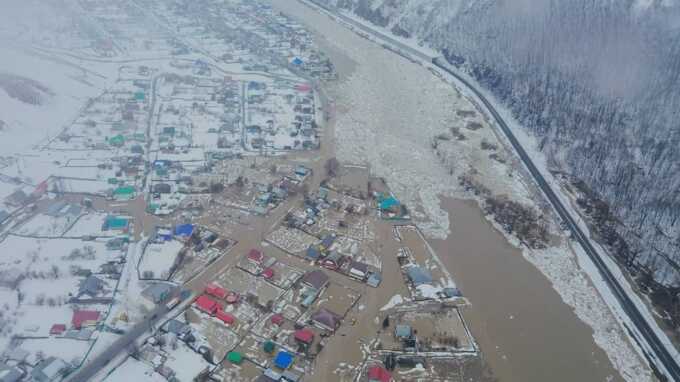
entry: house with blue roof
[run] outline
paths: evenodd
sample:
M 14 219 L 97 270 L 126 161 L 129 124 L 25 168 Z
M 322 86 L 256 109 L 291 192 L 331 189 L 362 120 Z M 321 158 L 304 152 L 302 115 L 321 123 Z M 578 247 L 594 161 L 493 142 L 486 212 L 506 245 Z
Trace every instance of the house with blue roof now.
M 416 287 L 426 284 L 431 284 L 433 280 L 430 272 L 425 269 L 418 266 L 412 266 L 407 268 L 407 275 L 411 283 Z
M 294 356 L 290 353 L 282 350 L 283 351 L 279 351 L 274 360 L 274 364 L 276 367 L 284 370 L 289 368 L 292 364 L 294 360 Z

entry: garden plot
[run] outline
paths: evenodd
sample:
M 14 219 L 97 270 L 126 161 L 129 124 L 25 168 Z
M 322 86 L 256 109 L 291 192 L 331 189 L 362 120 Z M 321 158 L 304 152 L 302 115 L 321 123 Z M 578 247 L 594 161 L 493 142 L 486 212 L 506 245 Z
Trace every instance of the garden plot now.
M 430 353 L 437 356 L 452 355 L 456 353 L 469 353 L 477 351 L 476 345 L 457 307 L 445 306 L 438 303 L 428 302 L 402 305 L 381 312 L 379 319 L 384 322 L 387 317 L 389 323 L 387 327 L 383 326 L 378 335 L 378 340 L 375 345 L 376 349 L 381 351 L 404 352 L 412 352 L 415 347 L 420 354 Z
M 217 282 L 231 292 L 235 292 L 242 296 L 249 296 L 253 303 L 265 307 L 277 300 L 283 294 L 283 290 L 269 283 L 262 277 L 253 276 L 239 268 L 234 267 L 227 270 L 217 278 Z
M 281 226 L 269 234 L 266 239 L 270 243 L 290 254 L 298 256 L 304 256 L 304 253 L 310 246 L 318 243 L 319 239 L 301 230 Z
M 251 329 L 251 333 L 263 338 L 278 341 L 282 338 L 286 338 L 294 329 L 294 325 L 293 321 L 287 320 L 284 316 L 282 320 L 280 314 L 271 312 L 262 317 Z
M 164 363 L 165 366 L 173 370 L 178 381 L 193 381 L 202 371 L 212 369 L 212 365 L 205 360 L 203 356 L 182 343 L 180 343 L 178 347 L 166 346 L 164 349 L 166 357 L 167 357 Z
M 356 261 L 362 262 L 378 270 L 381 269 L 382 262 L 379 256 L 374 251 L 372 246 L 366 241 L 362 242 L 349 237 L 342 236 L 338 236 L 335 241 L 331 249 L 351 258 Z
M 227 251 L 222 251 L 215 248 L 208 248 L 197 251 L 193 248 L 186 250 L 185 256 L 182 257 L 181 261 L 177 267 L 177 271 L 172 276 L 172 281 L 179 283 L 185 282 L 201 271 L 207 266 L 218 259 L 223 254 Z
M 304 310 L 299 306 L 303 299 L 300 294 L 300 290 L 297 288 L 291 288 L 283 294 L 279 300 L 274 304 L 273 311 L 281 314 L 287 319 L 293 321 L 297 321 L 298 317 L 300 317 Z
M 51 337 L 53 338 L 33 339 L 25 339 L 21 340 L 19 347 L 24 350 L 35 356 L 43 359 L 54 356 L 62 359 L 75 365 L 78 365 L 94 343 L 90 340 L 82 340 L 65 338 L 61 338 Z
M 206 338 L 212 352 L 214 362 L 220 362 L 230 350 L 236 347 L 240 340 L 239 335 L 226 324 L 218 319 L 199 312 L 192 308 L 185 310 L 186 319 L 194 330 Z
M 234 351 L 239 352 L 249 361 L 264 369 L 268 368 L 271 363 L 275 353 L 268 353 L 263 350 L 264 343 L 269 340 L 253 335 L 247 335 L 244 339 Z
M 265 311 L 262 307 L 254 305 L 245 299 L 241 299 L 237 304 L 228 304 L 224 306 L 224 311 L 234 316 L 236 320 L 234 325 L 232 327 L 234 331 L 238 333 L 241 337 L 249 331 L 253 323 L 256 323 L 261 317 Z
M 62 238 L 50 239 L 43 238 L 39 239 L 14 236 L 9 236 L 0 243 L 0 283 L 11 283 L 11 277 L 15 273 L 22 278 L 35 275 L 35 278 L 47 278 L 56 275 L 62 277 L 78 269 L 87 269 L 96 273 L 101 265 L 107 262 L 120 259 L 124 254 L 124 250 L 110 250 L 106 248 L 106 239 L 87 241 L 76 239 L 66 239 Z
M 69 229 L 78 219 L 80 212 L 75 215 L 71 214 L 67 214 L 56 216 L 52 216 L 41 213 L 36 215 L 28 221 L 19 227 L 14 229 L 13 233 L 26 236 L 51 237 L 59 237 L 65 234 Z
M 102 180 L 92 179 L 60 179 L 62 192 L 79 193 L 92 194 L 100 196 L 106 196 L 108 192 L 112 190 L 112 185 L 105 180 L 106 178 L 101 177 Z
M 149 243 L 145 249 L 140 262 L 138 270 L 141 279 L 161 279 L 165 280 L 169 279 L 174 269 L 181 252 L 185 244 L 177 240 L 171 240 L 160 243 Z
M 284 290 L 286 290 L 292 286 L 303 274 L 304 272 L 299 269 L 280 261 L 279 260 L 268 268 L 273 272 L 271 277 L 266 280 L 276 286 Z
M 302 317 L 298 319 L 298 322 L 304 322 L 312 316 L 318 311 L 324 309 L 334 313 L 343 318 L 347 313 L 357 302 L 361 296 L 360 292 L 338 283 L 334 282 L 330 282 L 320 295 L 315 302 Z
M 456 299 L 461 298 L 453 280 L 444 268 L 440 264 L 435 254 L 417 229 L 412 226 L 396 226 L 395 233 L 402 245 L 397 256 L 402 270 L 413 299 L 417 300 L 440 299 Z
M 263 370 L 256 364 L 250 361 L 246 358 L 239 364 L 235 364 L 225 360 L 222 364 L 222 366 L 214 375 L 215 377 L 222 378 L 221 381 L 238 382 L 253 382 L 258 376 L 262 375 Z
M 50 328 L 56 323 L 69 325 L 73 314 L 73 308 L 67 305 L 48 306 L 50 305 L 39 306 L 32 304 L 20 304 L 15 311 L 9 313 L 13 318 L 11 325 L 11 331 L 13 335 L 21 337 L 49 337 Z

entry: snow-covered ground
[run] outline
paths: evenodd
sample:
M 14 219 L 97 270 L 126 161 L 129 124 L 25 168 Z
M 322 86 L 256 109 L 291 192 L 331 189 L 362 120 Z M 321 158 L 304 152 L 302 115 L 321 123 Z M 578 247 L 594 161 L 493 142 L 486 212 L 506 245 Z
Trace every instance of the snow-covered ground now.
M 152 243 L 147 246 L 145 250 L 141 261 L 139 265 L 139 273 L 143 278 L 158 279 L 167 279 L 181 249 L 183 248 L 184 244 L 176 240 L 172 240 L 164 243 Z
M 128 357 L 123 364 L 118 367 L 109 375 L 103 381 L 112 382 L 128 382 L 142 379 L 149 382 L 167 382 L 166 378 L 155 372 L 153 366 L 141 361 L 135 359 L 131 357 Z

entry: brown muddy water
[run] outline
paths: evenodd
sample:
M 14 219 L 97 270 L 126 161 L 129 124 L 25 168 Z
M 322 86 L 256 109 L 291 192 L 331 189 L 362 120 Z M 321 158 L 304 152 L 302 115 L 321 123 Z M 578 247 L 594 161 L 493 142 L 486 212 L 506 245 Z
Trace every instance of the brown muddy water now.
M 471 306 L 464 311 L 464 315 L 494 374 L 501 381 L 531 382 L 616 381 L 623 380 L 613 368 L 606 355 L 593 341 L 591 329 L 577 318 L 571 307 L 564 303 L 546 278 L 486 220 L 477 204 L 470 201 L 444 199 L 444 207 L 450 214 L 451 233 L 446 240 L 431 240 L 431 243 L 465 295 L 471 302 Z

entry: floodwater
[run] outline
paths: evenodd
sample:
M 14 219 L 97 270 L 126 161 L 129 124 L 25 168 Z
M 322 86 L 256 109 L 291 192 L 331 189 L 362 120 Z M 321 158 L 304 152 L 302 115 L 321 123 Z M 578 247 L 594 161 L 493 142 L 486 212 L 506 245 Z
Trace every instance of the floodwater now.
M 490 368 L 500 382 L 624 381 L 611 365 L 606 355 L 594 342 L 591 329 L 577 318 L 572 309 L 562 301 L 545 276 L 521 256 L 521 252 L 515 248 L 485 220 L 477 204 L 455 200 L 445 200 L 444 205 L 450 216 L 452 234 L 445 240 L 433 240 L 431 243 L 465 295 L 471 300 L 471 306 L 464 311 L 465 316 Z M 334 46 L 352 39 L 345 34 L 352 34 L 360 47 L 359 37 L 340 26 L 330 28 L 329 24 L 334 22 L 326 16 L 319 14 L 296 1 L 284 0 L 272 0 L 273 5 L 303 23 L 315 32 L 320 49 L 335 63 L 342 81 L 354 72 L 357 62 L 352 56 L 353 47 Z M 371 89 L 373 94 L 391 94 L 387 89 Z M 332 112 L 343 113 L 342 105 L 331 105 L 338 108 Z M 403 65 L 415 65 L 405 60 Z M 335 33 L 344 35 L 335 39 Z M 330 83 L 330 93 L 335 90 Z
M 496 377 L 501 381 L 549 381 L 553 382 L 590 381 L 622 381 L 605 354 L 593 341 L 592 330 L 579 319 L 570 307 L 563 302 L 545 277 L 524 258 L 519 250 L 509 244 L 505 238 L 485 218 L 475 202 L 444 199 L 444 205 L 450 216 L 451 233 L 446 240 L 431 240 L 432 244 L 442 261 L 452 274 L 459 287 L 472 305 L 463 312 L 470 327 Z

